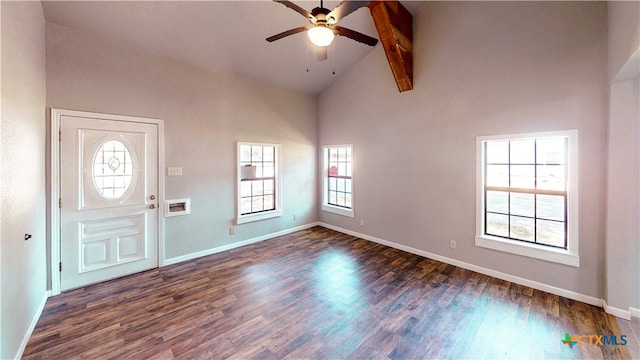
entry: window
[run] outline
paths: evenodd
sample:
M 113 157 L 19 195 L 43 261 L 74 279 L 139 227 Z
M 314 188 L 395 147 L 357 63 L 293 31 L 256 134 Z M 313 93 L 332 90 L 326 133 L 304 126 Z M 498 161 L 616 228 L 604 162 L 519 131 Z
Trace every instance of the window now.
M 555 132 L 487 137 L 479 137 L 477 141 L 478 166 L 477 205 L 477 226 L 476 245 L 522 255 L 575 266 L 579 266 L 577 231 L 577 136 L 575 131 Z
M 237 220 L 238 224 L 281 216 L 279 177 L 279 144 L 263 144 L 238 142 L 238 163 L 237 167 L 238 189 L 238 211 Z
M 353 206 L 353 170 L 352 166 L 353 156 L 353 145 L 339 145 L 337 146 L 325 146 L 322 148 L 323 154 L 323 197 L 322 210 L 346 216 L 354 217 Z
M 133 164 L 130 152 L 127 146 L 123 143 L 117 140 L 108 140 L 99 147 L 95 154 L 93 162 L 93 178 L 96 188 L 102 196 L 108 199 L 117 199 L 122 197 L 129 189 L 134 175 Z

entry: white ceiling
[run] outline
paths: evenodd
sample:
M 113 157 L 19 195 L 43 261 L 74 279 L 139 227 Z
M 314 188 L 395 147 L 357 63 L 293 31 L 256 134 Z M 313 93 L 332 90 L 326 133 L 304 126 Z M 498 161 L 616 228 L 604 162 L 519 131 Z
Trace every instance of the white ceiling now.
M 328 60 L 318 62 L 312 44 L 308 43 L 306 34 L 300 33 L 269 43 L 264 38 L 298 26 L 308 25 L 308 21 L 298 13 L 280 4 L 266 0 L 251 1 L 42 1 L 46 21 L 112 40 L 135 48 L 211 70 L 227 72 L 309 94 L 318 94 L 340 75 L 370 52 L 373 48 L 344 37 L 338 37 L 329 48 Z M 339 25 L 355 30 L 376 38 L 378 35 L 368 8 L 361 8 L 340 21 Z M 423 8 L 425 1 L 401 1 L 413 15 Z M 293 1 L 307 10 L 319 6 L 319 1 Z M 324 1 L 324 7 L 331 9 L 340 1 Z

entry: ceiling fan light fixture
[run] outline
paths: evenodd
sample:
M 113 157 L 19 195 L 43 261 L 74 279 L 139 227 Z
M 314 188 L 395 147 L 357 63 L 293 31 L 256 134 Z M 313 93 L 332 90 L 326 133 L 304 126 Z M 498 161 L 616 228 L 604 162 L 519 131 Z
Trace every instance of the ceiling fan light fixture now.
M 333 40 L 335 36 L 332 30 L 323 24 L 318 24 L 312 28 L 307 31 L 307 35 L 312 43 L 318 46 L 324 47 L 330 45 Z

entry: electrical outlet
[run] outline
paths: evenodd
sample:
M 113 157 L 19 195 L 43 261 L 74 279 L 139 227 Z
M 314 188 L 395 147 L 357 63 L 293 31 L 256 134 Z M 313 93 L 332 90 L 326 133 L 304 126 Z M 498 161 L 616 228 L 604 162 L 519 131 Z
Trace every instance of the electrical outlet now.
M 360 222 L 360 226 L 364 226 L 364 219 L 361 219 Z
M 455 240 L 451 240 L 450 243 L 450 248 L 452 249 L 456 249 L 456 242 Z
M 230 228 L 229 226 L 229 235 L 234 235 L 235 233 L 235 227 L 231 226 Z
M 293 214 L 293 220 L 296 221 L 297 219 L 296 214 Z

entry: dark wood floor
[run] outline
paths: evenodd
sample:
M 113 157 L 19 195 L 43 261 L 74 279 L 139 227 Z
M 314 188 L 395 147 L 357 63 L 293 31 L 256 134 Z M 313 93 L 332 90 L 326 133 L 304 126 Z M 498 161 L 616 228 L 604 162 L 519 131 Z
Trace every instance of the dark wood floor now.
M 322 228 L 315 228 L 221 253 L 72 291 L 50 298 L 24 353 L 24 358 L 118 358 L 180 358 L 341 359 L 388 358 L 392 359 L 449 358 L 630 358 L 625 346 L 576 346 L 572 349 L 561 342 L 567 332 L 574 336 L 582 334 L 621 335 L 615 319 L 599 308 L 473 272 Z

